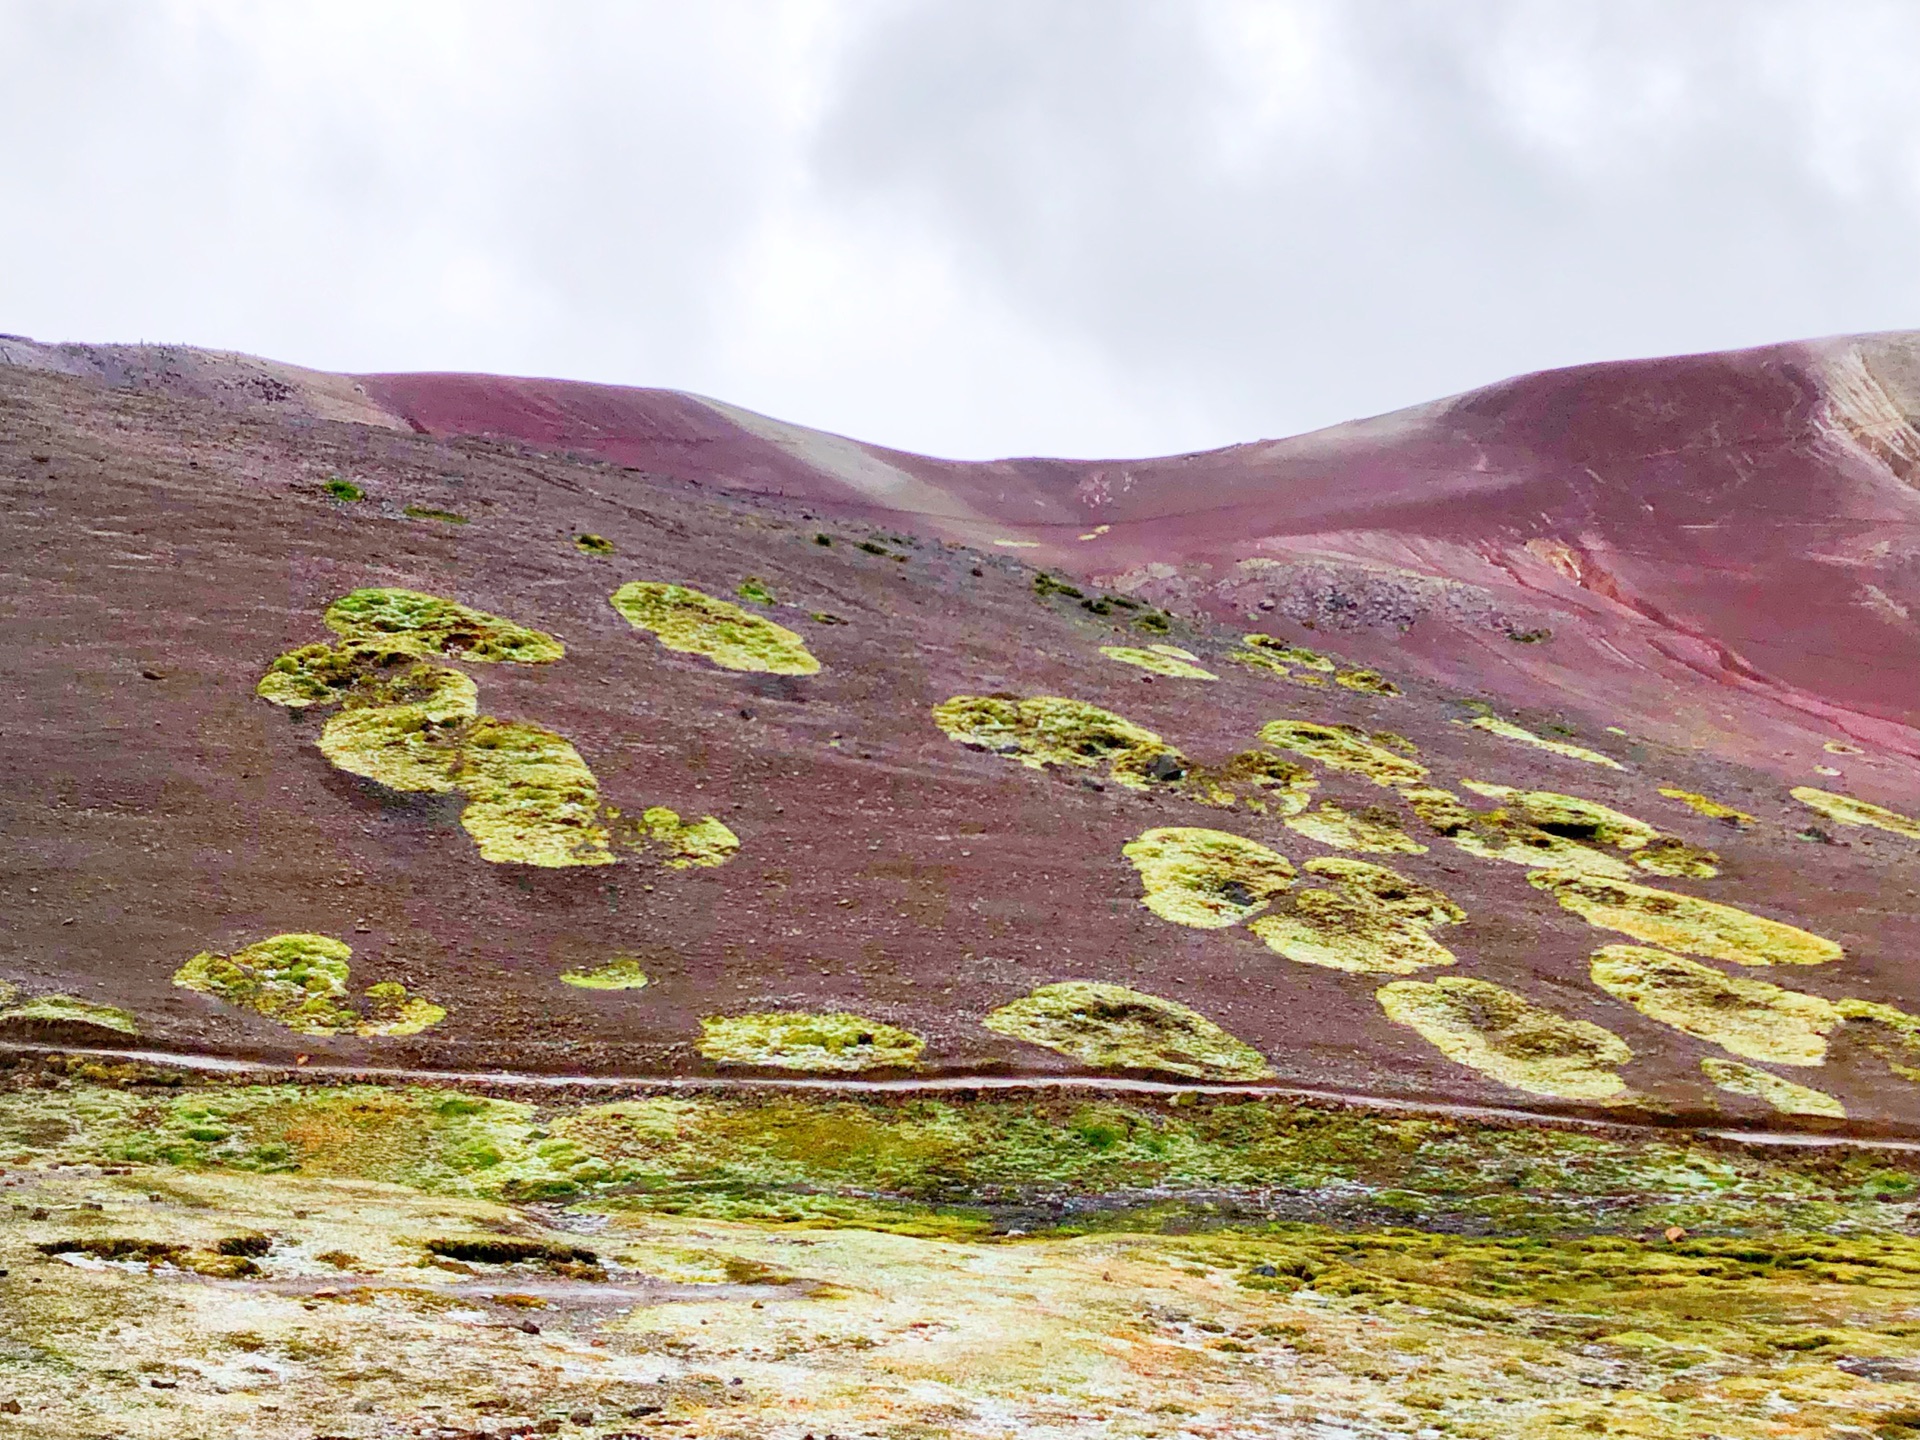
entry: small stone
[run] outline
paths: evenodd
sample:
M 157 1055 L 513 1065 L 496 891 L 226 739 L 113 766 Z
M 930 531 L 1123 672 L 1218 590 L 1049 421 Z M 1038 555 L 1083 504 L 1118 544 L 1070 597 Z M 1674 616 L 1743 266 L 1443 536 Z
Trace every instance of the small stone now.
M 568 1418 L 572 1424 L 583 1426 L 592 1424 L 594 1419 L 594 1411 L 582 1409 L 572 1412 Z
M 525 1334 L 534 1335 L 541 1333 L 539 1325 L 529 1320 L 521 1320 L 515 1324 L 514 1328 Z

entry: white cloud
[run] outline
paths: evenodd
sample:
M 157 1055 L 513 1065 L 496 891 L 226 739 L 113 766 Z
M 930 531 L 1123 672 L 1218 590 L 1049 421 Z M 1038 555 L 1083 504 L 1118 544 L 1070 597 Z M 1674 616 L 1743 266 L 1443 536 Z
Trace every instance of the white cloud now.
M 1397 0 L 1106 0 L 712 0 L 708 3 L 269 3 L 1 0 L 0 328 L 55 338 L 190 340 L 344 369 L 469 368 L 675 386 L 906 447 L 965 454 L 1162 452 L 1289 432 L 1550 365 L 1920 324 L 1919 10 L 1902 0 Z

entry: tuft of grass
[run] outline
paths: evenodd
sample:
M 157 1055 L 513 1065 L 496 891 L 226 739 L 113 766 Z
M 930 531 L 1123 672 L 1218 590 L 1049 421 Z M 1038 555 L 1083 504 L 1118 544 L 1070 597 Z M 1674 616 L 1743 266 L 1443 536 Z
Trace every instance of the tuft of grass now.
M 365 491 L 357 485 L 338 476 L 334 476 L 325 481 L 322 488 L 328 496 L 338 501 L 349 503 L 362 501 L 365 497 Z
M 752 603 L 770 606 L 777 605 L 777 597 L 758 577 L 748 576 L 737 588 L 736 592 L 739 597 Z
M 616 553 L 616 547 L 612 541 L 596 533 L 584 532 L 575 535 L 573 543 L 577 549 L 583 553 L 599 557 L 607 557 Z
M 436 521 L 459 525 L 466 525 L 470 523 L 469 518 L 459 513 L 425 506 L 409 505 L 404 508 L 404 514 L 410 518 Z

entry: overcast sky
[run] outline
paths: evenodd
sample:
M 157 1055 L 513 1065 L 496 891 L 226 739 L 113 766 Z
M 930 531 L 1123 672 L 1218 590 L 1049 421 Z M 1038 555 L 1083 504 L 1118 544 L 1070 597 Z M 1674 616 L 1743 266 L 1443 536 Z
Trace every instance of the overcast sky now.
M 1920 324 L 1920 5 L 1910 0 L 1513 0 L 854 0 L 489 3 L 0 0 L 0 329 L 50 339 L 185 341 L 342 370 L 469 369 L 690 389 L 869 440 L 946 455 L 1163 453 L 1295 432 L 1553 365 Z

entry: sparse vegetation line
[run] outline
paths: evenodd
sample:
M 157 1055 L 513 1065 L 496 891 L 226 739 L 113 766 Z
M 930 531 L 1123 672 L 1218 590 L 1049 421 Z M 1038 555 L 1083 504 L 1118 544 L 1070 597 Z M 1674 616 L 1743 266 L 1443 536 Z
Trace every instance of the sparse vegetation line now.
M 1638 1136 L 1664 1132 L 1787 1148 L 1878 1150 L 1920 1154 L 1920 1139 L 1712 1126 L 1685 1127 L 1506 1107 L 1390 1097 L 1307 1087 L 1256 1083 L 1179 1082 L 1103 1075 L 955 1075 L 868 1080 L 853 1076 L 667 1076 L 436 1070 L 333 1064 L 288 1065 L 220 1056 L 0 1041 L 0 1056 L 55 1055 L 173 1068 L 249 1079 L 259 1083 L 320 1079 L 382 1084 L 422 1084 L 555 1091 L 568 1089 L 755 1093 L 810 1092 L 911 1095 L 982 1091 L 1077 1091 L 1104 1094 L 1225 1096 L 1318 1103 L 1385 1112 L 1494 1121 L 1599 1135 Z

